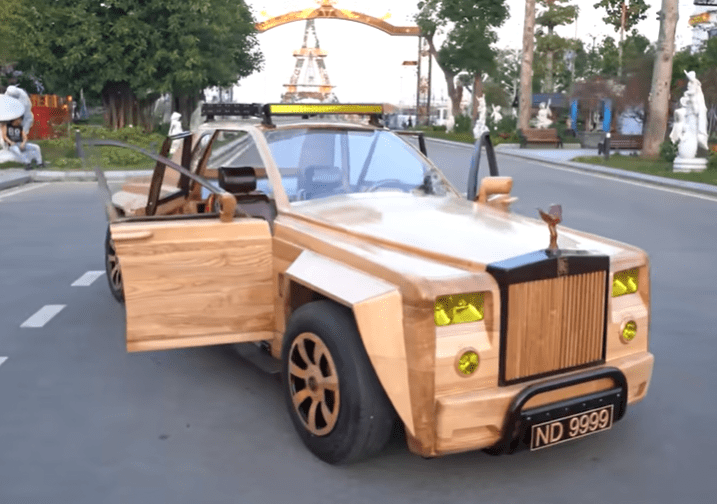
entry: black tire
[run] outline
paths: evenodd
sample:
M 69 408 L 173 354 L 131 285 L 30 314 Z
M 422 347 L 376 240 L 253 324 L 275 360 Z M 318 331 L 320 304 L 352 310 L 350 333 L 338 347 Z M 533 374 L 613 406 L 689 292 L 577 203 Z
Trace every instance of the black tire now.
M 118 302 L 123 303 L 124 299 L 122 275 L 121 270 L 110 231 L 108 226 L 105 241 L 105 265 L 107 278 L 110 290 L 112 294 Z
M 396 418 L 395 412 L 376 376 L 362 342 L 351 310 L 330 301 L 323 300 L 306 304 L 296 310 L 288 321 L 282 348 L 282 381 L 287 409 L 299 436 L 311 452 L 323 461 L 332 464 L 345 464 L 357 461 L 380 452 L 389 440 Z M 302 345 L 306 356 L 316 362 L 304 363 L 301 355 Z M 327 383 L 337 380 L 337 384 L 324 388 L 322 379 Z M 299 399 L 301 392 L 315 395 Z M 312 425 L 310 413 L 312 406 L 315 412 Z M 324 406 L 331 416 L 324 417 Z M 294 397 L 302 402 L 294 406 Z M 307 371 L 302 377 L 296 372 Z M 337 394 L 330 390 L 331 386 L 336 388 Z M 310 385 L 313 378 L 315 391 Z

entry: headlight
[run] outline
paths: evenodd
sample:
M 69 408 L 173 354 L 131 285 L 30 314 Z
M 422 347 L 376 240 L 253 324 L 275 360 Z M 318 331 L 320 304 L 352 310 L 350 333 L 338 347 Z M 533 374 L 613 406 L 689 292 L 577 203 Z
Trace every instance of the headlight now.
M 484 293 L 472 293 L 470 294 L 464 294 L 441 296 L 436 299 L 434 306 L 434 318 L 436 326 L 443 326 L 453 324 L 481 321 L 484 317 L 483 310 Z
M 638 288 L 638 269 L 636 268 L 615 273 L 613 279 L 612 296 L 614 297 L 637 292 Z

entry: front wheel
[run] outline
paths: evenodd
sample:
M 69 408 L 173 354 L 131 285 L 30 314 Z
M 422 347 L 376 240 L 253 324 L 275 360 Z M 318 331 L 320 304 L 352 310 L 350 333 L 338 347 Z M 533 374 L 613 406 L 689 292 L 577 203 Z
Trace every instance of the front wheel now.
M 299 436 L 312 453 L 325 462 L 333 464 L 344 464 L 357 461 L 379 452 L 389 440 L 395 420 L 395 412 L 377 378 L 364 348 L 351 310 L 330 301 L 316 301 L 305 305 L 296 310 L 289 319 L 282 348 L 282 376 L 285 400 L 290 416 Z
M 122 276 L 119 260 L 116 253 L 114 242 L 112 239 L 110 230 L 108 226 L 105 242 L 105 259 L 106 273 L 110 290 L 113 296 L 120 302 L 124 302 L 124 298 Z

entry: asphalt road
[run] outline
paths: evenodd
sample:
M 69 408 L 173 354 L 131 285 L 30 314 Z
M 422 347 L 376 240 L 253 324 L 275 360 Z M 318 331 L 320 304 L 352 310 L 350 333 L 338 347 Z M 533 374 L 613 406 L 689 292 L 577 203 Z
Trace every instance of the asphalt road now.
M 0 312 L 0 503 L 305 503 L 528 502 L 713 503 L 717 490 L 714 471 L 717 365 L 717 201 L 673 193 L 499 156 L 501 174 L 514 176 L 515 211 L 535 217 L 537 208 L 561 202 L 565 225 L 635 244 L 647 250 L 652 260 L 652 296 L 651 349 L 657 358 L 653 381 L 646 400 L 628 410 L 627 416 L 608 432 L 537 452 L 495 457 L 476 451 L 427 461 L 409 453 L 399 437 L 379 457 L 350 467 L 331 467 L 317 460 L 300 444 L 283 406 L 279 381 L 247 364 L 225 347 L 132 354 L 124 352 L 124 309 L 111 297 L 104 277 L 85 273 L 103 270 L 103 244 L 106 222 L 95 183 L 38 184 L 0 193 L 0 286 L 3 291 Z M 463 191 L 470 149 L 429 142 L 429 153 Z M 41 327 L 20 327 L 45 305 L 64 307 Z M 83 277 L 89 285 L 71 286 Z

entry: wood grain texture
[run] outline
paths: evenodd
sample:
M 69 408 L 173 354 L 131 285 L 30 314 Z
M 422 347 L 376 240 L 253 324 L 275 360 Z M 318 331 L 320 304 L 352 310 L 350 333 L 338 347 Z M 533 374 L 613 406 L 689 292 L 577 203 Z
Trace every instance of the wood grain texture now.
M 605 272 L 594 272 L 510 285 L 508 297 L 508 319 L 505 354 L 505 380 L 509 381 L 577 366 L 601 360 L 603 353 L 604 318 L 605 302 Z
M 267 223 L 261 220 L 242 219 L 228 223 L 221 223 L 216 220 L 169 222 L 117 223 L 111 226 L 123 272 L 127 315 L 128 350 L 166 348 L 246 341 L 272 334 L 275 324 L 271 240 Z
M 513 398 L 524 388 L 538 381 L 529 382 L 436 398 L 436 447 L 434 455 L 438 455 L 484 448 L 494 445 L 501 437 L 506 412 Z M 628 386 L 628 403 L 633 404 L 645 396 L 652 373 L 654 358 L 650 353 L 644 352 L 615 360 L 609 364 L 618 368 L 626 375 Z M 579 396 L 594 389 L 600 390 L 610 385 L 603 379 L 577 387 L 568 387 L 537 396 L 528 403 L 532 407 L 551 403 Z M 409 448 L 414 452 L 414 446 L 409 441 Z

